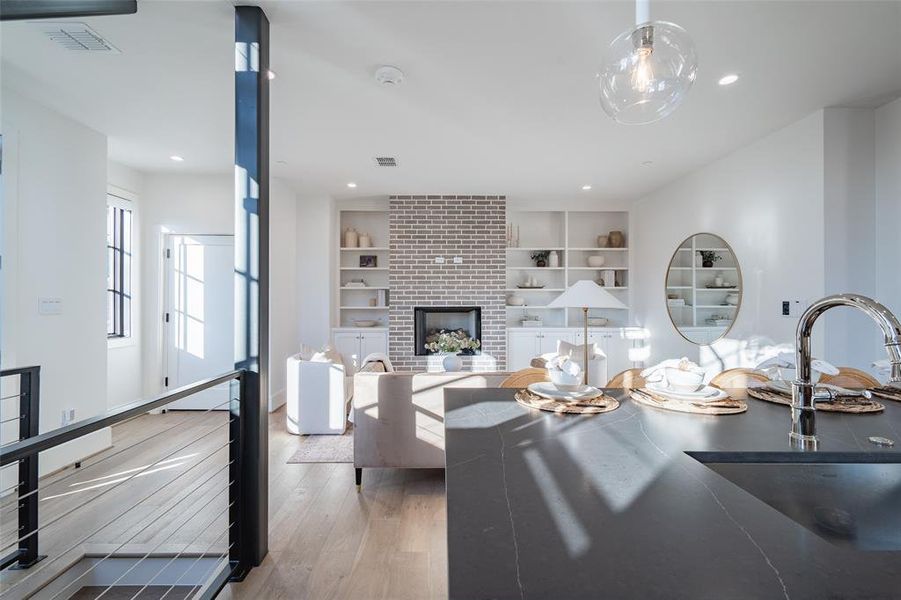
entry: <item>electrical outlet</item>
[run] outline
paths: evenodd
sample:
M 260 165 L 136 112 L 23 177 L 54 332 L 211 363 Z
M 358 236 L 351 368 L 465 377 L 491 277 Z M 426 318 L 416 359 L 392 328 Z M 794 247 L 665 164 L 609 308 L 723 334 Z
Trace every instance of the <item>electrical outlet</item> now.
M 443 257 L 435 257 L 434 262 L 437 264 L 445 264 L 445 258 Z
M 463 264 L 463 257 L 459 256 L 454 256 L 453 259 L 453 264 Z
M 62 314 L 63 304 L 63 300 L 59 298 L 42 297 L 38 299 L 38 313 L 43 316 L 50 315 L 58 315 Z
M 75 411 L 74 407 L 69 409 L 63 409 L 61 412 L 61 419 L 60 426 L 64 427 L 74 422 L 75 420 Z

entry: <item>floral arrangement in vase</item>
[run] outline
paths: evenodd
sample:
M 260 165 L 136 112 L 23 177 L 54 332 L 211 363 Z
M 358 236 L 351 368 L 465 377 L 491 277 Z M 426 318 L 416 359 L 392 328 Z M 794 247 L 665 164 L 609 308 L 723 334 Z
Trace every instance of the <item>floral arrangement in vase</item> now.
M 430 352 L 444 355 L 442 362 L 444 369 L 449 372 L 460 371 L 463 366 L 462 360 L 459 355 L 474 355 L 476 350 L 480 348 L 480 341 L 470 337 L 465 330 L 459 329 L 452 331 L 442 330 L 429 336 L 425 348 Z
M 473 355 L 480 347 L 480 341 L 470 337 L 462 328 L 454 331 L 442 330 L 435 335 L 429 336 L 430 341 L 425 344 L 425 348 L 430 352 L 444 354 L 461 354 Z

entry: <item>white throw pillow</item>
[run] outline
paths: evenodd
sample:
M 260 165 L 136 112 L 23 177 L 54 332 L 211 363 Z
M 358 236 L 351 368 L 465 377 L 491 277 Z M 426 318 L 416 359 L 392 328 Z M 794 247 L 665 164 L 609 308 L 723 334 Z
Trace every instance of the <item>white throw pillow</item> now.
M 585 345 L 578 345 L 570 343 L 564 340 L 558 340 L 557 347 L 557 355 L 566 356 L 578 364 L 581 364 L 584 358 L 585 349 Z M 594 359 L 601 354 L 595 344 L 590 344 L 588 349 L 589 355 L 589 361 Z
M 337 350 L 330 346 L 327 346 L 320 351 L 315 353 L 310 360 L 310 362 L 321 362 L 335 364 L 343 364 L 343 359 L 341 355 Z

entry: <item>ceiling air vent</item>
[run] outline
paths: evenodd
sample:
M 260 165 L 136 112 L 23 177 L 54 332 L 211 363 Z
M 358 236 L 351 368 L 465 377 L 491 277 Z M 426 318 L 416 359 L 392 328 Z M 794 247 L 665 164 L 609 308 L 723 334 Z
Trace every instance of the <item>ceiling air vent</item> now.
M 396 157 L 377 156 L 373 158 L 377 167 L 394 167 L 398 166 Z
M 121 53 L 114 45 L 84 23 L 78 22 L 50 22 L 38 24 L 42 32 L 52 41 L 69 50 L 83 52 L 104 52 L 114 54 Z

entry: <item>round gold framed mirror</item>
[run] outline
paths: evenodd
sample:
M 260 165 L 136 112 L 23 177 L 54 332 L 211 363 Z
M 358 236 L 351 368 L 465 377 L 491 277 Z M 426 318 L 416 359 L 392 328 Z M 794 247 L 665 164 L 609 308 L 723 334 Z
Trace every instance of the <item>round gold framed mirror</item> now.
M 699 345 L 709 345 L 728 334 L 738 315 L 742 300 L 742 280 L 740 266 L 731 246 L 719 236 L 709 233 L 698 233 L 689 237 L 678 246 L 672 256 L 666 274 L 665 300 L 668 314 L 675 328 L 686 340 Z

